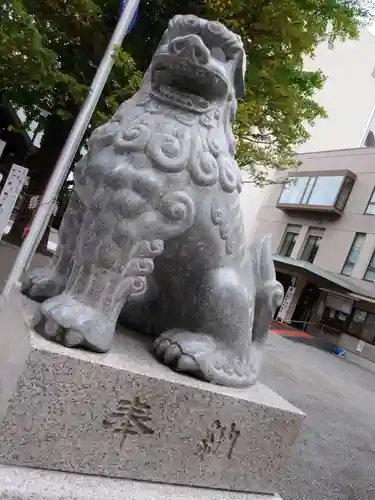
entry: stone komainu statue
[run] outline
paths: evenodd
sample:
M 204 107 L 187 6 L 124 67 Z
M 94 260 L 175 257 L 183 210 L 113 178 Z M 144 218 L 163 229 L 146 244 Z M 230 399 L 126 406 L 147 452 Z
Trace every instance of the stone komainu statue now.
M 44 336 L 71 346 L 81 346 L 100 352 L 109 351 L 119 315 L 122 325 L 156 337 L 154 347 L 159 360 L 177 370 L 195 375 L 215 383 L 232 386 L 247 386 L 255 382 L 259 372 L 261 347 L 267 336 L 271 319 L 283 296 L 282 288 L 275 278 L 269 238 L 264 238 L 251 248 L 247 248 L 239 198 L 241 187 L 240 173 L 235 160 L 235 141 L 231 128 L 236 112 L 237 98 L 243 95 L 245 57 L 241 39 L 218 22 L 211 22 L 192 16 L 176 16 L 170 22 L 146 74 L 140 91 L 121 106 L 109 122 L 95 130 L 89 141 L 89 151 L 74 169 L 75 189 L 62 222 L 59 245 L 49 267 L 32 271 L 23 285 L 23 293 L 42 302 L 43 319 L 35 328 Z

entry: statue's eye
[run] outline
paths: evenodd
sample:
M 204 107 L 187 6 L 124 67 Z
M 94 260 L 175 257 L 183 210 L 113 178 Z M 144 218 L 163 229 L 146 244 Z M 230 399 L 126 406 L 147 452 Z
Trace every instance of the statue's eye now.
M 217 60 L 221 62 L 226 62 L 226 57 L 224 51 L 219 47 L 213 47 L 211 50 L 211 55 Z

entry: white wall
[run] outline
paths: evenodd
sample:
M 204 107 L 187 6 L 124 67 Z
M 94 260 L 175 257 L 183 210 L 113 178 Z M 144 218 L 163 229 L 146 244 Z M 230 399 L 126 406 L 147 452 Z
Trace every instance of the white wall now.
M 370 33 L 367 28 L 363 28 L 358 40 L 336 43 L 331 50 L 326 42 L 322 44 L 317 48 L 315 59 L 306 59 L 305 69 L 315 71 L 321 69 L 327 78 L 323 88 L 316 93 L 315 100 L 325 108 L 328 115 L 328 119 L 318 119 L 313 127 L 306 126 L 311 136 L 307 142 L 298 148 L 298 152 L 311 152 L 340 149 L 355 148 L 363 145 L 366 136 L 365 131 L 368 127 L 372 117 L 375 100 L 375 79 L 373 75 L 375 67 L 375 36 Z
M 244 226 L 247 239 L 249 243 L 253 240 L 255 226 L 259 210 L 261 207 L 266 197 L 272 188 L 272 186 L 260 188 L 251 183 L 247 174 L 243 171 L 242 176 L 243 182 L 244 180 L 242 191 L 240 195 L 240 199 L 244 220 Z M 270 171 L 270 178 L 274 178 L 275 171 Z
M 265 189 L 258 188 L 253 184 L 249 182 L 245 181 L 243 187 L 240 197 L 241 205 L 243 213 L 245 231 L 248 242 L 251 242 L 251 237 L 258 213 L 259 210 L 263 202 Z

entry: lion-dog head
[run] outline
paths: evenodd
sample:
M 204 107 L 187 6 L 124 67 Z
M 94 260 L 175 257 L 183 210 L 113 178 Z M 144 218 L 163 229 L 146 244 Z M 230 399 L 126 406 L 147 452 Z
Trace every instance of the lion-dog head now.
M 151 90 L 154 96 L 163 101 L 197 113 L 206 113 L 210 108 L 218 107 L 233 94 L 237 99 L 243 96 L 244 88 L 245 56 L 243 45 L 240 38 L 218 22 L 204 20 L 192 15 L 185 16 L 177 15 L 171 21 L 152 60 L 150 69 L 151 75 Z

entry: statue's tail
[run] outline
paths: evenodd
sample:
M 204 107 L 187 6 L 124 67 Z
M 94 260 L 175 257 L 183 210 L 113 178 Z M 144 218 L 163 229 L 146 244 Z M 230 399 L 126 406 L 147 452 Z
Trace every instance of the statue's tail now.
M 254 273 L 256 286 L 256 292 L 253 331 L 252 338 L 253 342 L 263 344 L 268 336 L 270 325 L 276 310 L 282 303 L 284 292 L 282 285 L 276 279 L 276 274 L 272 256 L 271 243 L 271 234 L 263 236 L 260 240 L 253 243 L 249 248 L 251 265 L 252 272 Z

